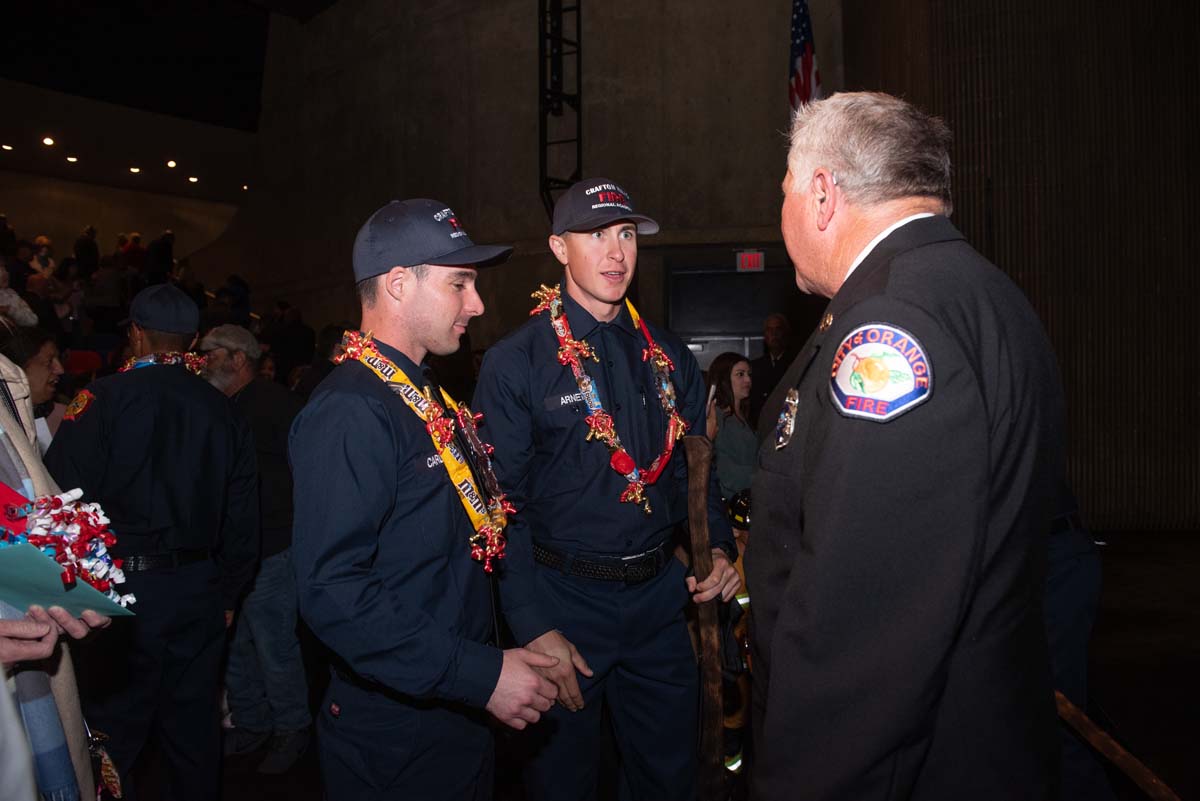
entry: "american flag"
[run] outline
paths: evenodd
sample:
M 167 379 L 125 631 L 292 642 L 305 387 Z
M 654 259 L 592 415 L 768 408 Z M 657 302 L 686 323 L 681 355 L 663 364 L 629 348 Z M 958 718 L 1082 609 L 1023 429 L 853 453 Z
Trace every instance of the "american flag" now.
M 812 27 L 807 0 L 793 0 L 793 10 L 791 24 L 791 62 L 789 80 L 789 98 L 792 109 L 797 109 L 800 105 L 822 97 L 819 71 L 816 62 Z

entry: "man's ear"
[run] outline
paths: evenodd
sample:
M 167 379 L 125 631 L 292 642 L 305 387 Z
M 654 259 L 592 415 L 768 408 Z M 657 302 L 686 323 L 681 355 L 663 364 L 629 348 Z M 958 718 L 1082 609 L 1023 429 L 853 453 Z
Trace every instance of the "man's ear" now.
M 568 262 L 567 257 L 566 240 L 561 236 L 552 234 L 548 238 L 548 244 L 551 252 L 559 262 L 565 266 Z
M 396 266 L 383 275 L 381 281 L 384 291 L 393 299 L 397 301 L 401 300 L 405 284 L 412 280 L 412 273 L 407 267 L 401 266 Z
M 815 171 L 812 180 L 812 201 L 816 206 L 816 212 L 815 216 L 819 230 L 826 231 L 837 209 L 840 198 L 840 191 L 832 172 L 822 166 Z

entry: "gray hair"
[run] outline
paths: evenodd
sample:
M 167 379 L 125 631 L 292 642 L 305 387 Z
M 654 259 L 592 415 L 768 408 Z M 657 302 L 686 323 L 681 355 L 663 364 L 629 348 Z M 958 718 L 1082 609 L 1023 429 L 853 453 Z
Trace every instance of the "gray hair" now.
M 930 197 L 941 200 L 947 214 L 952 210 L 951 191 L 950 131 L 941 119 L 925 113 L 906 101 L 881 93 L 840 93 L 802 106 L 793 115 L 787 165 L 793 177 L 792 191 L 806 191 L 815 170 L 823 166 L 833 173 L 835 181 L 852 203 L 865 206 L 907 197 Z

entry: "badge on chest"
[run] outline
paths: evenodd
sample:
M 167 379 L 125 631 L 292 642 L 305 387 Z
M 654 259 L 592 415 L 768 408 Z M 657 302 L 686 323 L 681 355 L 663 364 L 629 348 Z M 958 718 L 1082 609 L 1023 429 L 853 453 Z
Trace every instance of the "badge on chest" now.
M 859 327 L 846 336 L 836 351 L 830 374 L 830 393 L 835 406 L 842 415 L 881 422 L 892 420 L 916 407 L 929 398 L 933 387 L 932 365 L 925 350 L 916 338 L 900 328 L 882 322 L 874 322 Z

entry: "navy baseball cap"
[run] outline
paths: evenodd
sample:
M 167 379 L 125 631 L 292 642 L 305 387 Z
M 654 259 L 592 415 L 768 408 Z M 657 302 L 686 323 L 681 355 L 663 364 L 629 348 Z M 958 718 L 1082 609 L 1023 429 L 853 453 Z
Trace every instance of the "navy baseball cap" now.
M 195 334 L 199 328 L 199 310 L 195 302 L 185 293 L 172 284 L 157 284 L 141 290 L 133 299 L 130 306 L 130 316 L 120 324 L 136 323 L 141 328 L 159 332 L 183 334 Z
M 384 273 L 397 266 L 409 267 L 424 264 L 455 266 L 467 265 L 486 266 L 502 261 L 513 251 L 510 246 L 475 245 L 462 227 L 454 211 L 440 201 L 422 198 L 402 201 L 392 201 L 374 213 L 357 233 L 353 251 L 353 267 L 356 283 Z
M 605 178 L 594 178 L 575 183 L 556 201 L 552 223 L 552 233 L 559 236 L 568 231 L 578 232 L 589 231 L 623 220 L 636 222 L 638 234 L 657 234 L 660 226 L 653 219 L 635 212 L 629 194 L 620 186 Z

